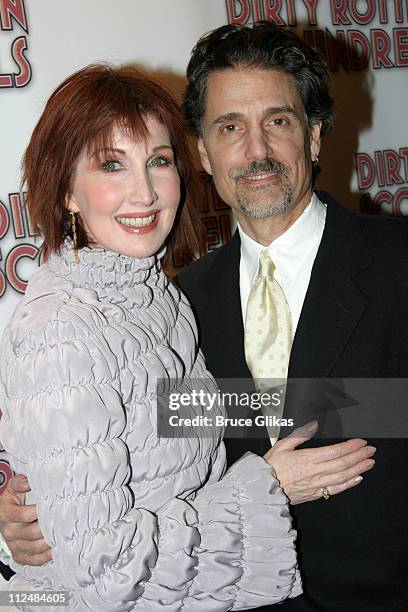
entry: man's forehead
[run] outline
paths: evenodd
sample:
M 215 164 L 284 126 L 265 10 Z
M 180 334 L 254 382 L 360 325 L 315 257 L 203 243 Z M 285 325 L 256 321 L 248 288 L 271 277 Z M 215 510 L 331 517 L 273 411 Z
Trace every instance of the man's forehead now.
M 213 72 L 208 76 L 204 120 L 212 122 L 217 121 L 224 116 L 236 117 L 254 113 L 260 110 L 268 114 L 274 109 L 291 109 L 295 114 L 303 115 L 303 104 L 297 92 L 293 78 L 288 74 L 278 70 L 247 66 L 241 66 Z
M 234 79 L 241 80 L 249 76 L 255 76 L 259 75 L 262 80 L 272 81 L 275 80 L 287 80 L 293 84 L 294 82 L 292 75 L 276 67 L 267 68 L 262 66 L 242 64 L 240 64 L 233 66 L 213 71 L 208 75 L 207 85 L 214 81 L 223 82 Z

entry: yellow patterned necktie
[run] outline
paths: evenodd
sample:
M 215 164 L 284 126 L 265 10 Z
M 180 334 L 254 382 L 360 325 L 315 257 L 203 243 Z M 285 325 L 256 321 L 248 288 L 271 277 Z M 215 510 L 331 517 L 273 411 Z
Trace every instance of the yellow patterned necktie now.
M 289 307 L 284 292 L 274 277 L 275 266 L 267 251 L 263 250 L 260 254 L 258 274 L 250 292 L 247 305 L 245 324 L 245 352 L 246 360 L 257 390 L 261 392 L 270 390 L 274 386 L 284 383 L 287 376 L 292 340 L 292 322 Z M 281 417 L 284 403 L 283 396 L 279 408 L 270 407 L 263 410 L 264 416 L 271 416 Z M 279 427 L 268 426 L 268 432 L 273 446 L 279 435 Z M 279 379 L 274 381 L 270 379 Z

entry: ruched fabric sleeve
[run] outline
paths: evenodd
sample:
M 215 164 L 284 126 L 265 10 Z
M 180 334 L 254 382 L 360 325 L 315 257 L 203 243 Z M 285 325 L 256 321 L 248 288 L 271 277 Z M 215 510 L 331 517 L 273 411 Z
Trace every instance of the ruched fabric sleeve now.
M 53 560 L 42 568 L 42 574 L 32 572 L 34 568 L 13 565 L 34 589 L 65 589 L 71 592 L 70 610 L 112 611 L 143 610 L 195 611 L 238 610 L 274 603 L 299 593 L 300 585 L 296 570 L 295 537 L 284 496 L 268 463 L 250 453 L 234 465 L 221 480 L 204 486 L 191 502 L 175 498 L 166 502 L 157 513 L 135 507 L 129 483 L 131 471 L 129 452 L 123 437 L 126 421 L 116 358 L 102 334 L 98 336 L 70 323 L 47 329 L 9 350 L 3 361 L 1 377 L 3 383 L 1 437 L 4 445 L 15 458 L 29 479 L 38 508 L 39 522 L 46 540 L 53 549 Z

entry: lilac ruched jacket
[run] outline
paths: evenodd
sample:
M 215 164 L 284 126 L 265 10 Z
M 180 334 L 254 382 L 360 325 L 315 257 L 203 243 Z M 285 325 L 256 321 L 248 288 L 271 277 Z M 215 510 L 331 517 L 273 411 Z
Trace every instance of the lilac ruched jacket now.
M 125 611 L 130 610 L 204 612 L 247 609 L 273 603 L 298 595 L 301 589 L 296 560 L 295 537 L 285 497 L 268 463 L 250 452 L 225 473 L 225 452 L 220 430 L 204 437 L 176 438 L 159 438 L 156 433 L 157 378 L 168 380 L 171 388 L 217 390 L 197 346 L 197 332 L 191 309 L 179 290 L 165 277 L 156 258 L 135 259 L 93 247 L 80 250 L 80 263 L 76 265 L 69 241 L 35 273 L 4 334 L 0 351 L 0 404 L 3 415 L 0 425 L 0 437 L 15 471 L 27 474 L 32 490 L 26 503 L 37 503 L 40 527 L 53 550 L 53 560 L 40 568 L 11 564 L 17 575 L 11 580 L 10 590 L 70 591 L 70 606 L 55 610 Z

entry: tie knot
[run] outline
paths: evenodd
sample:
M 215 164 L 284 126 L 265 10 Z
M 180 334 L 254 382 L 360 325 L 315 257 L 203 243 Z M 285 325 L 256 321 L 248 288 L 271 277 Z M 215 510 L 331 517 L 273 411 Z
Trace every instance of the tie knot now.
M 265 277 L 273 277 L 275 269 L 275 265 L 266 250 L 260 252 L 259 263 L 258 278 Z

